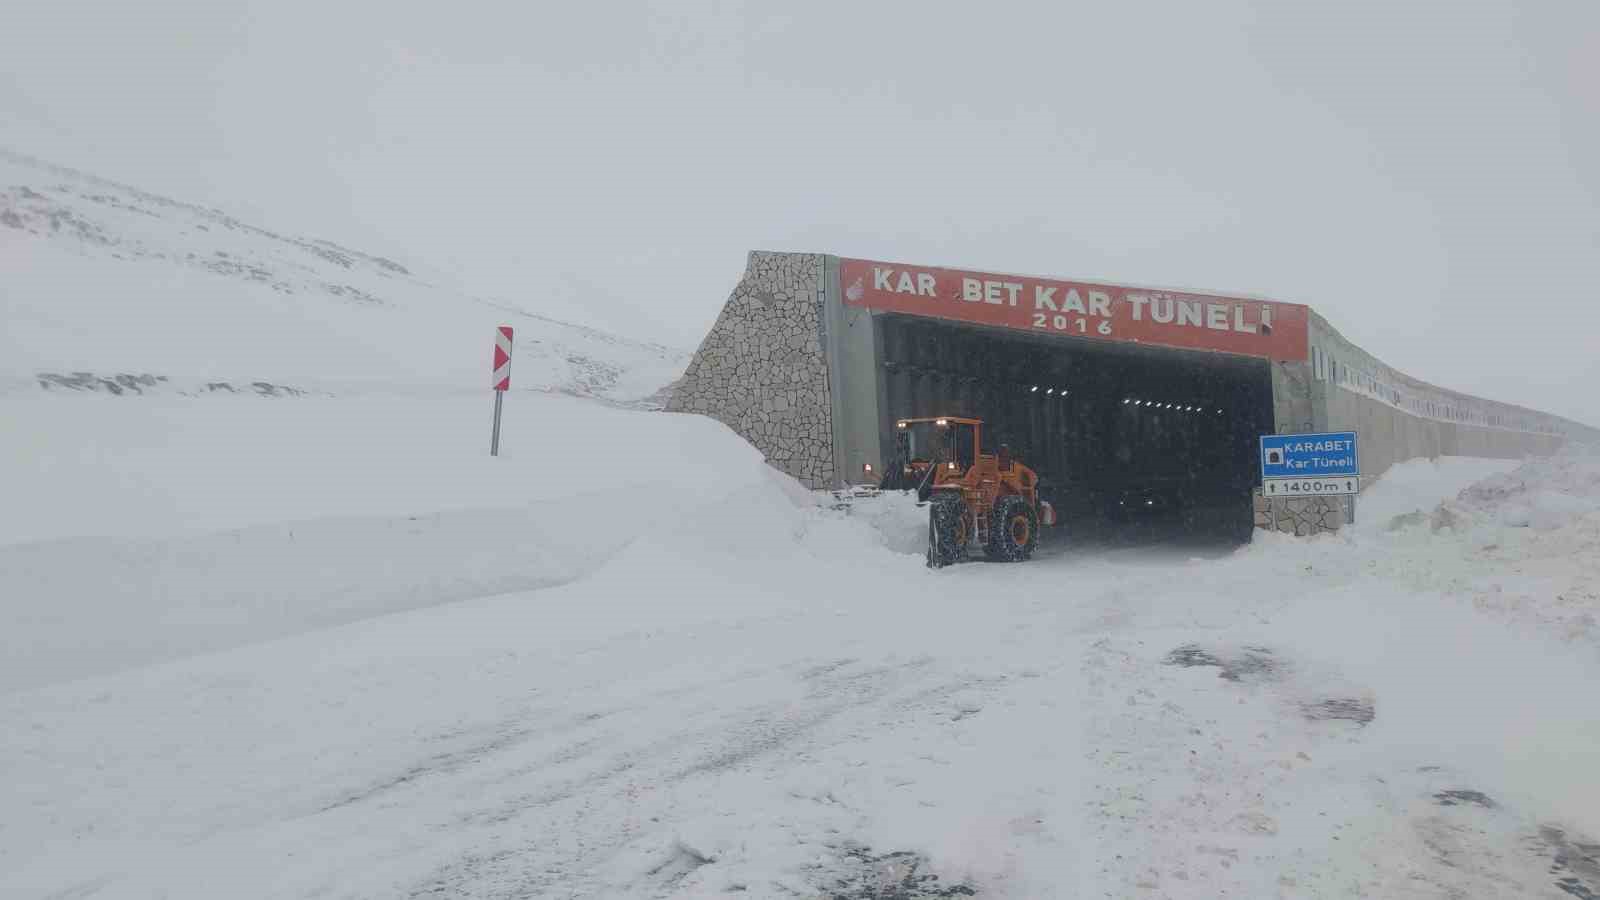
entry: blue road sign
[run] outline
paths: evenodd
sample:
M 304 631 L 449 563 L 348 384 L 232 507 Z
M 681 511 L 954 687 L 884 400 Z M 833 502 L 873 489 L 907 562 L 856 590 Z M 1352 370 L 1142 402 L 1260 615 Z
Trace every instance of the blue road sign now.
M 1354 431 L 1337 433 L 1261 435 L 1260 440 L 1262 475 L 1263 480 L 1279 478 L 1309 478 L 1359 476 L 1360 472 L 1357 445 L 1357 435 Z

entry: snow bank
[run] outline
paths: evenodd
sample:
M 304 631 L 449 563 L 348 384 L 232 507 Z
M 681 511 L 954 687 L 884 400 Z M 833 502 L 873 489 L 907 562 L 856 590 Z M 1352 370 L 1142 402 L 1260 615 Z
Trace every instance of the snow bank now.
M 1481 479 L 1509 471 L 1519 464 L 1514 460 L 1488 459 L 1465 457 L 1443 457 L 1436 459 L 1414 459 L 1394 465 L 1372 484 L 1368 485 L 1358 497 L 1356 531 L 1373 532 L 1389 528 L 1396 517 L 1416 513 L 1428 513 L 1443 498 L 1447 498 Z
M 285 401 L 223 397 L 154 397 L 135 403 L 94 395 L 18 395 L 0 400 L 0 494 L 9 500 L 0 510 L 0 543 L 74 536 L 167 537 L 261 524 L 337 516 L 401 516 L 450 509 L 508 508 L 533 500 L 646 484 L 690 491 L 741 483 L 761 460 L 758 453 L 707 418 L 626 412 L 576 400 L 515 391 L 506 398 L 502 456 L 492 460 L 487 453 L 493 399 L 488 390 L 465 393 L 380 394 L 342 398 L 316 397 Z
M 924 556 L 927 547 L 928 512 L 926 507 L 918 505 L 914 492 L 885 492 L 873 498 L 858 500 L 848 505 L 848 516 L 868 526 L 877 534 L 877 543 L 889 551 L 900 554 Z
M 1576 447 L 1567 453 L 1533 461 L 1517 469 L 1483 481 L 1463 491 L 1451 511 L 1480 515 L 1513 528 L 1529 528 L 1543 532 L 1553 532 L 1573 525 L 1600 510 L 1600 455 Z
M 0 445 L 0 493 L 12 500 L 0 512 L 0 614 L 10 625 L 0 633 L 0 690 L 42 685 L 252 643 L 402 610 L 567 583 L 588 575 L 637 541 L 696 541 L 690 557 L 780 535 L 782 546 L 822 564 L 866 560 L 884 551 L 921 556 L 927 515 L 908 497 L 890 494 L 844 512 L 760 460 L 759 454 L 720 425 L 702 417 L 617 411 L 581 401 L 524 394 L 508 397 L 501 458 L 490 459 L 484 447 L 486 392 L 471 396 L 445 394 L 315 397 L 289 402 L 243 403 L 224 397 L 153 396 L 133 405 L 97 395 L 14 395 L 0 400 L 15 438 Z M 690 519 L 703 522 L 699 532 L 682 529 Z
M 1600 788 L 1589 773 L 1600 767 L 1600 721 L 1586 696 L 1600 653 L 1600 455 L 1580 446 L 1554 456 L 1512 464 L 1467 460 L 1405 463 L 1363 495 L 1359 515 L 1413 509 L 1382 523 L 1368 520 L 1348 536 L 1315 542 L 1275 542 L 1257 552 L 1319 576 L 1351 577 L 1362 571 L 1395 578 L 1416 592 L 1404 597 L 1347 590 L 1334 601 L 1297 605 L 1279 640 L 1336 645 L 1344 666 L 1373 665 L 1366 679 L 1378 685 L 1394 713 L 1393 733 L 1421 756 L 1425 748 L 1533 806 L 1600 833 Z M 1478 468 L 1485 476 L 1452 492 L 1451 480 Z M 1373 621 L 1381 621 L 1381 635 L 1370 632 Z
M 721 426 L 705 418 L 615 411 L 581 401 L 524 394 L 508 397 L 501 458 L 487 456 L 488 402 L 487 393 L 249 402 L 222 397 L 155 397 L 134 404 L 95 395 L 17 395 L 0 399 L 6 437 L 0 444 L 0 577 L 0 690 L 43 684 L 276 637 L 394 611 L 568 582 L 591 571 L 639 536 L 673 531 L 681 514 L 727 501 L 741 489 L 771 480 L 758 454 Z

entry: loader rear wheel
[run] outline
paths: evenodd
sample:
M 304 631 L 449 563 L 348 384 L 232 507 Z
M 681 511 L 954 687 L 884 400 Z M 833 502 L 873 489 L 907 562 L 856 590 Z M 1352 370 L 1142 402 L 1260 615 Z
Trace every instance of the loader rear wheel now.
M 1038 532 L 1038 518 L 1036 509 L 1022 497 L 1013 495 L 1000 498 L 995 507 L 987 555 L 992 559 L 1003 561 L 1016 562 L 1028 559 L 1036 548 Z
M 965 505 L 960 497 L 941 492 L 933 498 L 929 506 L 929 532 L 928 565 L 937 568 L 959 561 L 966 556 L 967 546 L 970 537 Z

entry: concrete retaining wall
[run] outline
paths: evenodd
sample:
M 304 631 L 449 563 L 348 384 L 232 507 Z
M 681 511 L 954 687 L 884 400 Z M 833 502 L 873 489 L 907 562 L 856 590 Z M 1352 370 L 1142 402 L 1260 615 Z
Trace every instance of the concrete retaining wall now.
M 723 422 L 761 451 L 772 465 L 813 488 L 829 487 L 834 479 L 832 407 L 822 331 L 826 260 L 822 255 L 751 252 L 743 276 L 667 402 L 667 411 L 705 414 Z
M 1312 314 L 1310 326 L 1311 359 L 1309 363 L 1311 404 L 1316 431 L 1358 431 L 1363 478 L 1374 479 L 1396 463 L 1417 457 L 1460 456 L 1512 458 L 1553 453 L 1567 441 L 1600 442 L 1600 430 L 1539 411 L 1462 394 L 1415 379 L 1387 365 L 1344 338 L 1322 317 Z
M 1538 411 L 1455 392 L 1415 379 L 1385 364 L 1345 338 L 1323 318 L 1313 312 L 1310 321 L 1311 358 L 1305 363 L 1276 363 L 1273 380 L 1275 423 L 1278 433 L 1337 431 L 1355 431 L 1359 434 L 1363 487 L 1369 485 L 1395 464 L 1418 457 L 1465 456 L 1516 458 L 1553 453 L 1569 440 L 1600 442 L 1600 430 Z M 1344 502 L 1341 498 L 1263 499 L 1256 491 L 1256 526 L 1301 535 L 1337 530 L 1344 518 Z
M 1318 430 L 1359 432 L 1362 472 L 1367 479 L 1375 478 L 1397 463 L 1418 457 L 1469 456 L 1513 459 L 1533 455 L 1548 455 L 1559 449 L 1566 438 L 1555 435 L 1507 431 L 1420 418 L 1377 400 L 1331 387 L 1323 399 L 1324 417 Z

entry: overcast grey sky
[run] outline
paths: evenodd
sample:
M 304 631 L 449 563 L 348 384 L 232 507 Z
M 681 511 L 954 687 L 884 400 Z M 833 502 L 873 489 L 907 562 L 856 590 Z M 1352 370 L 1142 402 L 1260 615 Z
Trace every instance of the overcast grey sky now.
M 1352 339 L 1408 373 L 1452 387 L 1600 422 L 1600 2 L 1521 2 L 843 3 L 624 2 L 581 4 L 391 0 L 0 0 L 0 145 L 298 231 L 446 269 L 472 289 L 519 298 L 632 334 L 694 347 L 735 282 L 748 248 L 810 250 L 910 262 L 1253 293 L 1315 305 Z

